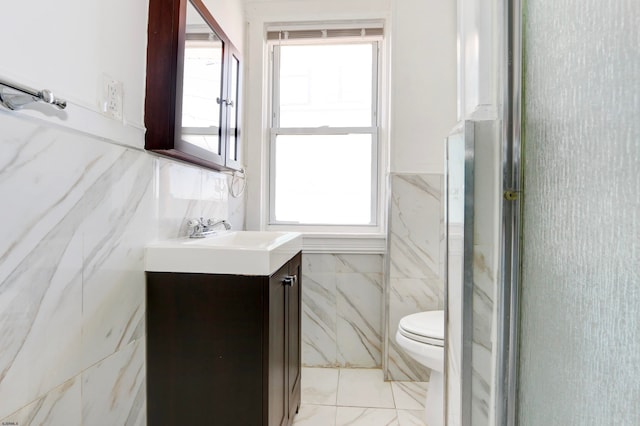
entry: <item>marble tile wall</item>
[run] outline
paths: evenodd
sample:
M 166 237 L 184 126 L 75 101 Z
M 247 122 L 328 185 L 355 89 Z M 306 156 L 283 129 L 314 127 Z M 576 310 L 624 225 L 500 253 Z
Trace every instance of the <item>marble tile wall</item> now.
M 386 337 L 388 346 L 385 373 L 387 379 L 399 381 L 428 381 L 429 373 L 427 369 L 406 355 L 396 344 L 395 335 L 400 319 L 409 314 L 422 311 L 444 309 L 444 285 L 443 281 L 444 259 L 444 238 L 443 177 L 439 174 L 391 174 L 391 195 L 392 203 L 390 208 L 389 257 L 388 284 L 386 297 L 387 321 Z
M 303 315 L 302 322 L 303 352 L 302 357 L 303 365 L 311 367 L 356 367 L 365 368 L 380 367 L 382 362 L 383 273 L 383 254 L 323 254 L 305 253 L 303 257 Z
M 229 217 L 236 228 L 242 226 L 243 200 L 229 200 L 226 176 L 151 155 L 10 113 L 0 112 L 0 198 L 4 206 L 0 211 L 0 420 L 19 424 L 146 425 L 145 406 L 144 282 L 143 247 L 153 238 L 177 236 L 185 231 L 184 224 L 188 218 L 202 216 Z

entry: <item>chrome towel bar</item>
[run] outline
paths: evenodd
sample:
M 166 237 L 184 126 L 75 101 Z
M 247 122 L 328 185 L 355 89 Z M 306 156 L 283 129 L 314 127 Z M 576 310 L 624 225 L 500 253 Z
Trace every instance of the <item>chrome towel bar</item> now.
M 38 91 L 33 89 L 0 79 L 0 104 L 11 110 L 15 110 L 33 102 L 41 101 L 55 106 L 63 110 L 67 105 L 66 101 L 56 98 L 50 90 L 45 89 Z M 7 89 L 10 89 L 21 93 L 11 93 L 7 92 Z

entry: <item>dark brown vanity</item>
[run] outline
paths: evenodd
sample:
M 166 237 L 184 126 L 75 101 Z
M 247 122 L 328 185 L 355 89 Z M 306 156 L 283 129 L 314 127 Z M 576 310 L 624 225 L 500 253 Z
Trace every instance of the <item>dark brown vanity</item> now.
M 149 425 L 186 425 L 273 426 L 290 425 L 300 405 L 301 387 L 301 282 L 301 253 L 299 253 L 270 276 L 256 276 L 192 273 L 147 272 L 147 408 Z

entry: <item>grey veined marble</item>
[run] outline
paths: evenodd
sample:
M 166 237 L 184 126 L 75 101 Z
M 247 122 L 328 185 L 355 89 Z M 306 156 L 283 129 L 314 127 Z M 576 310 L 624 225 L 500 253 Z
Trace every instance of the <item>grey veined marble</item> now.
M 386 295 L 387 323 L 387 345 L 386 374 L 390 380 L 419 381 L 428 381 L 429 371 L 404 353 L 395 342 L 395 334 L 400 320 L 403 316 L 422 311 L 443 309 L 444 289 L 442 270 L 444 226 L 443 176 L 438 174 L 392 174 L 391 179 L 391 200 L 389 242 L 389 266 Z
M 144 244 L 157 237 L 177 236 L 187 219 L 207 213 L 226 214 L 228 206 L 226 177 L 110 143 L 78 132 L 45 125 L 30 119 L 2 113 L 0 119 L 0 196 L 2 200 L 0 238 L 0 420 L 29 424 L 112 424 L 145 425 L 144 406 Z
M 311 367 L 380 367 L 382 354 L 383 282 L 383 256 L 378 254 L 348 255 L 320 254 L 305 254 L 303 261 L 303 318 L 302 323 L 303 345 L 303 365 Z

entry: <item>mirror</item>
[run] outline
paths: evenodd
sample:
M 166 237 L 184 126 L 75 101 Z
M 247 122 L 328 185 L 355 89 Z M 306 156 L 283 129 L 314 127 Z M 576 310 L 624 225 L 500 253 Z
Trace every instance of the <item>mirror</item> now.
M 445 392 L 447 404 L 445 415 L 447 424 L 470 424 L 471 390 L 471 359 L 472 331 L 468 327 L 472 325 L 473 251 L 473 225 L 474 209 L 473 202 L 474 180 L 474 123 L 465 120 L 447 139 L 446 148 L 446 225 L 445 314 L 446 320 L 445 345 Z
M 224 43 L 200 15 L 191 2 L 187 2 L 182 88 L 182 106 L 181 123 L 182 129 L 181 140 L 221 156 L 220 132 L 221 112 L 220 105 L 222 89 L 223 61 Z
M 149 17 L 147 67 L 147 80 L 145 104 L 145 124 L 147 128 L 145 148 L 158 154 L 176 158 L 216 170 L 231 169 L 240 169 L 240 139 L 239 110 L 241 71 L 241 60 L 239 54 L 201 0 L 149 0 Z

